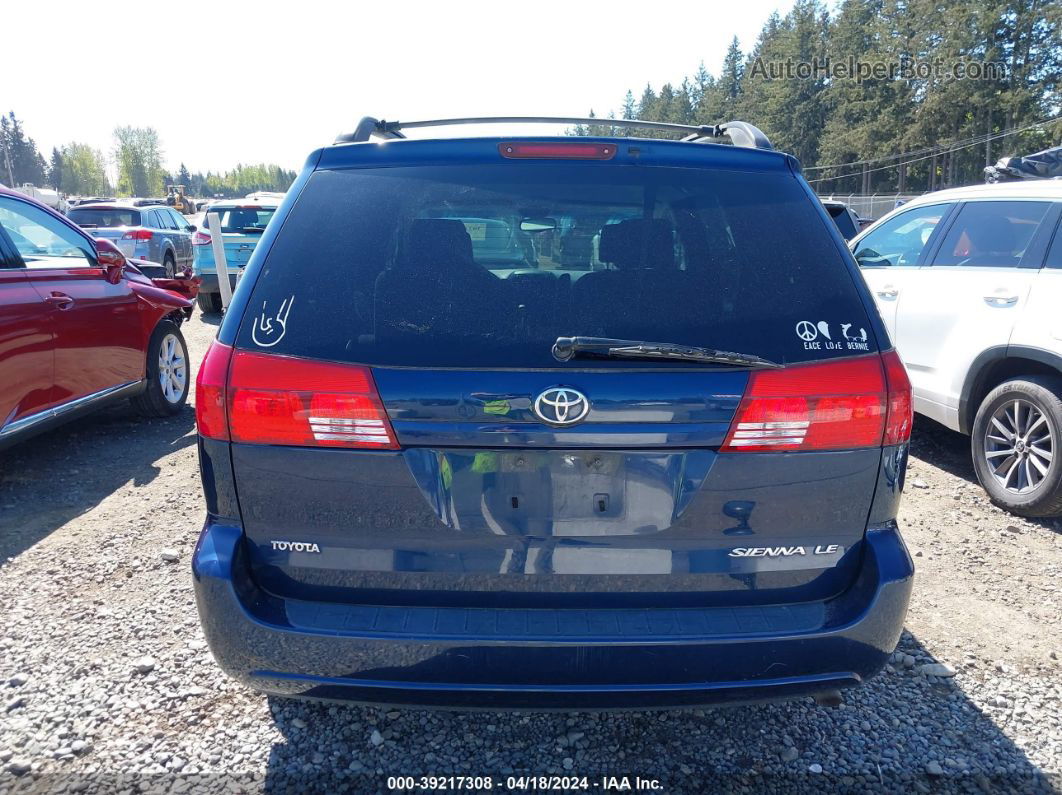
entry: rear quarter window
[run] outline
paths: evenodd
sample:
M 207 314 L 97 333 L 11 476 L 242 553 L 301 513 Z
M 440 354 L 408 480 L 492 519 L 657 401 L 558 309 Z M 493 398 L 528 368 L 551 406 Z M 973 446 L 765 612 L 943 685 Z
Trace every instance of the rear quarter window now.
M 428 367 L 559 367 L 549 351 L 558 336 L 595 336 L 686 344 L 751 353 L 781 362 L 821 359 L 876 349 L 856 283 L 813 200 L 791 174 L 582 164 L 523 164 L 327 170 L 312 175 L 266 258 L 237 337 L 238 346 L 307 357 L 381 365 Z M 598 360 L 589 367 L 661 367 L 661 362 Z M 586 359 L 567 366 L 588 366 Z

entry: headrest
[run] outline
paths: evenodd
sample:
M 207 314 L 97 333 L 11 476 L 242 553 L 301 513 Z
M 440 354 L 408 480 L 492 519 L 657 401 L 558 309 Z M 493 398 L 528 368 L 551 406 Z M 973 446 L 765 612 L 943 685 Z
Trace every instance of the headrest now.
M 246 227 L 254 226 L 257 222 L 257 214 L 240 211 L 230 213 L 227 220 L 227 228 L 235 230 L 240 230 Z
M 1004 217 L 990 217 L 967 227 L 966 232 L 973 246 L 972 255 L 998 253 L 1012 254 L 1017 246 L 1013 226 L 1009 220 Z
M 638 268 L 666 269 L 674 265 L 674 243 L 671 223 L 664 219 L 629 219 L 617 223 L 605 225 L 602 229 L 598 257 L 601 261 L 610 263 L 619 269 Z
M 464 224 L 460 220 L 448 219 L 416 219 L 411 224 L 404 260 L 412 265 L 445 265 L 455 263 L 469 263 L 473 261 L 471 239 Z

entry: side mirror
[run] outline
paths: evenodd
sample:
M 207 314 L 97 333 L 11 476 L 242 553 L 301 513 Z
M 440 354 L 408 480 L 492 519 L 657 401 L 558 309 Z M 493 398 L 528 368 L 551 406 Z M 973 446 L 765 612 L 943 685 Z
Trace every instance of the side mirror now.
M 193 232 L 197 231 L 198 227 L 193 224 L 189 224 L 191 225 L 186 225 L 185 230 L 189 232 Z
M 103 238 L 95 239 L 97 258 L 97 262 L 104 268 L 106 281 L 116 285 L 120 280 L 127 262 L 125 255 L 120 250 L 111 240 Z

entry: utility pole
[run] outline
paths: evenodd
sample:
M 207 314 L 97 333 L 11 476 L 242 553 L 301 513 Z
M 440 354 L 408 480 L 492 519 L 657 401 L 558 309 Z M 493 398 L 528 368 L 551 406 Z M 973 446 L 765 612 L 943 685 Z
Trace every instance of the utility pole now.
M 14 188 L 15 187 L 13 172 L 9 149 L 7 142 L 3 140 L 4 155 L 5 163 L 8 175 L 9 183 L 9 187 Z
M 992 120 L 991 108 L 987 107 L 986 141 L 985 142 L 985 166 L 988 167 L 992 165 L 991 156 L 991 135 L 992 127 L 991 118 Z

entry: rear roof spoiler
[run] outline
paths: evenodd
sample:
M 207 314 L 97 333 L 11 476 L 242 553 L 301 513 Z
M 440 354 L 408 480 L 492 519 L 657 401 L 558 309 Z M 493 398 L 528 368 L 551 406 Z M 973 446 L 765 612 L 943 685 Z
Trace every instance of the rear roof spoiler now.
M 359 142 L 367 142 L 373 137 L 384 139 L 403 139 L 402 130 L 418 128 L 472 124 L 563 124 L 590 125 L 664 131 L 685 134 L 681 141 L 696 143 L 710 142 L 724 137 L 729 138 L 733 145 L 744 147 L 771 150 L 773 146 L 767 136 L 757 126 L 741 121 L 732 121 L 716 125 L 690 125 L 629 119 L 612 119 L 573 117 L 475 117 L 404 122 L 379 120 L 372 117 L 363 117 L 353 132 L 341 134 L 334 140 L 336 144 Z

